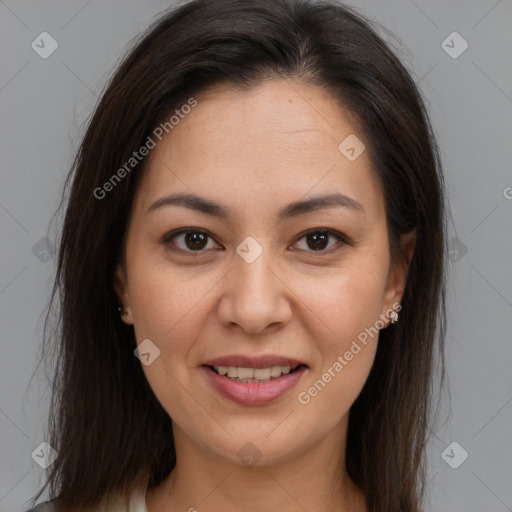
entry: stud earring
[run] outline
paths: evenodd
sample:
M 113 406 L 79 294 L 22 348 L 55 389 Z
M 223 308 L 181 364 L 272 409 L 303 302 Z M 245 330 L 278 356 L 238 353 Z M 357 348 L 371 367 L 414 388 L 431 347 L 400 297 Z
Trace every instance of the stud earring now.
M 394 311 L 393 310 L 390 314 L 390 323 L 392 324 L 397 322 L 398 320 L 398 313 Z
M 120 316 L 124 316 L 126 313 L 126 312 L 122 306 L 118 306 L 117 310 L 120 315 Z

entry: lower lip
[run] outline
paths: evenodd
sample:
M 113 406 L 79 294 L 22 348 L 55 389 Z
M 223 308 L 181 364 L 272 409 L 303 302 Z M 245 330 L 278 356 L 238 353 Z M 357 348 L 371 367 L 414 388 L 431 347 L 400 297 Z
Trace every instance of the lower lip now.
M 258 405 L 267 404 L 275 401 L 296 385 L 307 369 L 305 366 L 301 366 L 291 373 L 284 375 L 266 382 L 259 382 L 245 383 L 232 380 L 226 376 L 222 376 L 217 373 L 208 366 L 202 366 L 203 370 L 216 390 L 223 396 L 237 403 L 247 405 Z

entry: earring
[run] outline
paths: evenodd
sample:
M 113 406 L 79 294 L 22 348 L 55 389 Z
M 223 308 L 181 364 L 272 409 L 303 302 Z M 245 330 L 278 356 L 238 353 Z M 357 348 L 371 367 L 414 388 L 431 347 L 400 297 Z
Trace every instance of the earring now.
M 390 314 L 390 323 L 392 324 L 398 321 L 398 313 L 394 311 L 393 310 Z
M 118 306 L 117 310 L 120 315 L 123 316 L 127 313 L 126 312 L 122 306 Z

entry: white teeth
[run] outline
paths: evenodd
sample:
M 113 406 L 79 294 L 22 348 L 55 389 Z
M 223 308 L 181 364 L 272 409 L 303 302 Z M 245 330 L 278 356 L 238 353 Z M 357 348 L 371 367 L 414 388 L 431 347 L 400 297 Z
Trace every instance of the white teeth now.
M 254 379 L 261 380 L 270 379 L 271 375 L 271 368 L 264 368 L 262 369 L 254 369 L 253 375 L 254 374 Z
M 281 367 L 279 366 L 274 366 L 270 368 L 271 372 L 271 376 L 274 377 L 279 377 L 281 374 Z
M 220 375 L 227 375 L 228 378 L 244 381 L 252 380 L 267 381 L 271 378 L 277 378 L 282 375 L 289 374 L 292 370 L 291 366 L 275 366 L 264 368 L 252 368 L 217 366 L 219 367 L 214 367 L 216 372 Z M 293 368 L 294 370 L 297 366 Z
M 252 379 L 254 375 L 254 369 L 252 368 L 240 368 L 240 367 L 236 369 L 238 374 L 237 377 L 240 379 Z
M 291 369 L 291 367 L 289 366 L 283 366 L 282 368 L 281 366 L 282 373 L 286 374 L 290 373 Z

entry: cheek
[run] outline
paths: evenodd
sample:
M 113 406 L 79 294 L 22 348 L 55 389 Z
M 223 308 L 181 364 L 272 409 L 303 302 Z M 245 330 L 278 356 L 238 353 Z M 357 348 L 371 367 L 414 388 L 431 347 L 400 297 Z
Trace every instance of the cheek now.
M 173 408 L 173 412 L 179 414 L 179 408 L 176 404 L 182 397 L 183 391 L 179 384 L 191 390 L 191 374 L 196 371 L 197 361 L 201 359 L 201 345 L 198 341 L 201 337 L 205 324 L 211 316 L 215 303 L 215 287 L 219 280 L 218 272 L 204 272 L 196 271 L 194 277 L 188 272 L 160 263 L 149 263 L 151 258 L 139 259 L 134 258 L 129 277 L 130 287 L 130 299 L 132 307 L 135 335 L 138 343 L 149 338 L 160 350 L 159 356 L 151 365 L 143 367 L 146 377 L 159 400 L 163 403 L 172 395 L 175 402 L 165 405 Z
M 366 328 L 372 326 L 379 318 L 383 303 L 386 274 L 380 262 L 365 263 L 363 259 L 360 263 L 352 262 L 337 270 L 324 275 L 319 275 L 314 278 L 306 275 L 294 278 L 293 292 L 304 302 L 305 311 L 310 310 L 309 315 L 317 318 L 318 331 L 322 331 L 325 336 L 321 340 L 329 341 L 333 348 L 339 348 L 339 344 L 345 344 L 355 337 Z
M 178 270 L 156 265 L 137 265 L 137 260 L 133 259 L 129 280 L 130 284 L 130 298 L 133 314 L 135 336 L 138 344 L 149 338 L 160 350 L 158 357 L 149 365 L 142 366 L 146 378 L 155 395 L 164 408 L 173 419 L 183 423 L 187 423 L 187 414 L 192 414 L 202 419 L 205 413 L 191 397 L 190 393 L 193 388 L 190 373 L 195 370 L 194 363 L 197 359 L 195 352 L 195 342 L 199 337 L 208 310 L 212 305 L 206 292 L 215 284 L 215 278 L 204 275 L 204 279 L 191 280 Z
M 203 302 L 208 298 L 206 293 L 215 283 L 214 276 L 207 276 L 203 279 L 191 279 L 189 274 L 165 262 L 160 261 L 156 262 L 149 257 L 145 257 L 142 253 L 139 257 L 133 258 L 129 276 L 130 289 L 129 290 L 135 328 L 144 336 L 149 337 L 150 334 L 164 341 L 170 335 L 180 331 L 190 322 L 189 317 L 197 315 Z
M 321 359 L 314 369 L 307 385 L 314 388 L 301 389 L 309 394 L 308 389 L 312 390 L 310 397 L 316 401 L 315 407 L 329 409 L 331 413 L 342 414 L 346 412 L 361 390 L 368 376 L 376 354 L 379 328 L 382 324 L 377 324 L 382 309 L 385 280 L 385 269 L 381 262 L 376 260 L 370 264 L 362 259 L 357 263 L 348 265 L 338 272 L 312 282 L 304 277 L 302 291 L 297 290 L 304 299 L 305 308 L 313 324 L 313 334 Z M 322 396 L 316 399 L 317 394 Z

